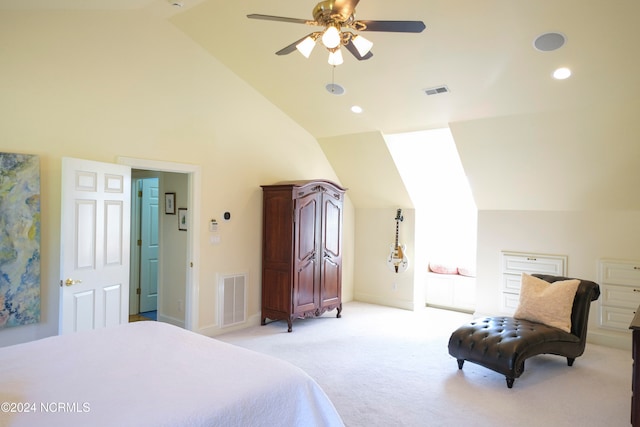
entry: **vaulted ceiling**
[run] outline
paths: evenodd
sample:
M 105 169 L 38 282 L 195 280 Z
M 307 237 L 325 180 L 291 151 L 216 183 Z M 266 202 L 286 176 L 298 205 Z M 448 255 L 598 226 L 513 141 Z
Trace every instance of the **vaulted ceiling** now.
M 588 103 L 622 102 L 638 82 L 637 43 L 640 39 L 640 30 L 636 20 L 640 7 L 635 0 L 562 0 L 516 0 L 399 0 L 393 1 L 361 0 L 356 9 L 357 19 L 422 20 L 427 29 L 419 34 L 367 32 L 366 36 L 374 43 L 372 59 L 360 61 L 345 53 L 345 63 L 334 69 L 327 63 L 327 53 L 317 46 L 308 60 L 296 51 L 286 56 L 275 56 L 275 52 L 317 28 L 304 25 L 247 19 L 246 14 L 255 13 L 310 19 L 315 0 L 269 2 L 250 0 L 241 2 L 208 1 L 176 15 L 171 21 L 318 138 L 371 131 L 391 133 L 442 127 L 452 122 L 579 108 Z M 556 52 L 540 52 L 532 46 L 537 35 L 551 31 L 561 32 L 567 36 L 567 44 Z M 574 76 L 567 81 L 555 81 L 550 74 L 561 65 L 573 68 Z M 446 84 L 452 93 L 427 97 L 424 89 Z M 333 80 L 347 91 L 341 96 L 330 95 L 324 87 Z M 365 109 L 361 115 L 355 115 L 348 110 L 354 103 Z
M 296 51 L 283 57 L 274 53 L 317 28 L 299 24 L 246 19 L 252 13 L 310 19 L 315 1 L 140 0 L 0 0 L 0 8 L 23 9 L 46 8 L 144 11 L 165 17 L 189 38 L 247 82 L 319 140 L 334 138 L 347 145 L 350 134 L 384 134 L 450 127 L 479 209 L 577 210 L 582 209 L 640 209 L 640 192 L 635 188 L 640 179 L 640 125 L 636 117 L 640 107 L 640 25 L 640 3 L 635 0 L 453 0 L 360 0 L 356 10 L 356 18 L 376 20 L 422 20 L 427 30 L 418 34 L 369 32 L 365 36 L 373 42 L 373 58 L 361 62 L 345 52 L 345 63 L 334 68 L 327 64 L 327 52 L 318 46 L 307 60 Z M 534 38 L 546 32 L 560 32 L 566 36 L 566 44 L 558 50 L 544 53 L 533 48 Z M 565 81 L 554 80 L 550 74 L 560 66 L 570 67 L 574 74 Z M 427 97 L 425 89 L 445 84 L 451 92 Z M 324 86 L 333 82 L 345 87 L 345 94 L 338 96 L 329 93 Z M 356 115 L 349 110 L 352 105 L 362 106 L 363 113 Z

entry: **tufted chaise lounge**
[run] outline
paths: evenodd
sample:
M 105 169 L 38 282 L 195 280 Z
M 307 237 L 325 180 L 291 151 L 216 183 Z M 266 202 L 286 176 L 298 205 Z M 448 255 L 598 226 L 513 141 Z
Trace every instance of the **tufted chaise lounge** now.
M 523 373 L 525 360 L 538 354 L 553 354 L 566 357 L 569 367 L 573 364 L 575 358 L 583 354 L 586 342 L 588 318 L 591 302 L 597 300 L 600 294 L 599 285 L 591 281 L 580 280 L 573 303 L 571 318 L 571 334 L 560 329 L 531 321 L 502 316 L 480 318 L 460 327 L 451 335 L 448 346 L 449 354 L 457 359 L 459 370 L 463 367 L 464 361 L 470 361 L 505 375 L 508 388 L 512 388 L 515 379 Z M 569 278 L 534 274 L 534 276 L 551 283 Z

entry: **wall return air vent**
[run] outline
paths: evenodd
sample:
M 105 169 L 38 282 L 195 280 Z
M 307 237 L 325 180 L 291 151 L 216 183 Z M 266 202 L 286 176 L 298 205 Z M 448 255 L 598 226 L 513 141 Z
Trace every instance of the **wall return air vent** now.
M 445 93 L 449 93 L 450 91 L 447 86 L 443 85 L 441 86 L 425 89 L 424 91 L 428 96 L 440 94 Z

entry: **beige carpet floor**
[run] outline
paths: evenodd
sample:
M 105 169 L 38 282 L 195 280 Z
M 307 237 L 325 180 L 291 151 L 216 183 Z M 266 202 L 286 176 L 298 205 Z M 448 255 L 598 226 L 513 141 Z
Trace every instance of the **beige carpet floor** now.
M 512 389 L 507 388 L 504 376 L 469 362 L 465 363 L 463 370 L 458 370 L 456 360 L 448 355 L 447 344 L 451 331 L 472 318 L 468 314 L 430 308 L 415 312 L 356 302 L 344 304 L 343 318 L 335 319 L 335 310 L 319 318 L 294 321 L 292 333 L 287 333 L 286 322 L 280 321 L 221 335 L 217 339 L 284 359 L 302 368 L 319 383 L 333 402 L 347 426 L 524 426 L 629 426 L 632 362 L 630 352 L 592 344 L 588 344 L 584 355 L 576 359 L 574 367 L 568 367 L 565 358 L 548 355 L 537 356 L 527 361 L 523 375 L 517 379 Z

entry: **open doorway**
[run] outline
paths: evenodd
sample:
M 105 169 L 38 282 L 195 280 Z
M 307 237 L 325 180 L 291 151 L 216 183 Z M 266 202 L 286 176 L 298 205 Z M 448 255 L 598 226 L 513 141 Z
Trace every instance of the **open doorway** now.
M 180 213 L 188 212 L 188 175 L 181 173 L 132 169 L 131 249 L 130 288 L 130 320 L 157 320 L 173 324 L 181 327 L 185 326 L 185 310 L 187 267 L 187 230 L 186 217 Z
M 124 157 L 119 157 L 118 163 L 130 166 L 139 178 L 158 177 L 158 230 L 157 293 L 158 320 L 174 324 L 189 330 L 195 330 L 197 326 L 198 312 L 198 287 L 197 282 L 199 267 L 199 249 L 195 237 L 199 232 L 200 189 L 201 175 L 200 166 L 194 165 Z M 164 213 L 164 193 L 175 193 L 176 215 Z M 178 226 L 178 217 L 185 221 Z M 178 215 L 179 210 L 183 215 Z

